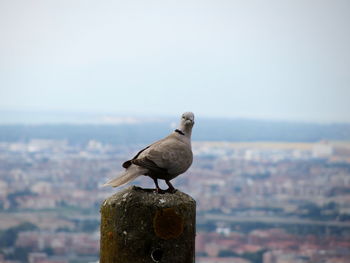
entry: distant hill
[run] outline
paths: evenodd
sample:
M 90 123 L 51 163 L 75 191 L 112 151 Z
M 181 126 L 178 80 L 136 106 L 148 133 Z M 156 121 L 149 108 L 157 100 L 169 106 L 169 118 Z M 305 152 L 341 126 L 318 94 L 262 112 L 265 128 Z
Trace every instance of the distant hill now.
M 197 119 L 193 134 L 193 140 L 206 141 L 262 141 L 313 142 L 323 140 L 350 140 L 350 124 L 326 124 L 298 123 L 274 121 L 221 119 Z M 149 143 L 166 135 L 174 129 L 171 124 L 171 120 L 153 121 L 140 123 L 111 125 L 85 124 L 76 125 L 72 124 L 53 124 L 21 125 L 17 124 L 9 125 L 0 125 L 0 141 L 12 142 L 17 141 L 27 141 L 33 139 L 65 139 L 74 144 L 83 144 L 90 140 L 96 140 L 107 143 L 121 144 L 126 143 L 130 144 Z

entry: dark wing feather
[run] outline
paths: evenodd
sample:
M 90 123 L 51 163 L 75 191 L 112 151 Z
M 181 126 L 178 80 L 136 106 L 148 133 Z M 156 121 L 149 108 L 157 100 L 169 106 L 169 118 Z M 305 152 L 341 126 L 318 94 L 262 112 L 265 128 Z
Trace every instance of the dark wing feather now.
M 132 164 L 135 159 L 137 159 L 137 158 L 144 150 L 148 149 L 151 145 L 148 146 L 138 152 L 131 160 L 125 161 L 122 165 L 123 168 L 127 168 Z
M 132 164 L 133 164 L 146 168 L 153 173 L 158 174 L 167 174 L 167 169 L 165 169 L 160 167 L 154 162 L 148 158 L 147 157 L 143 157 L 145 158 L 142 158 L 131 160 Z

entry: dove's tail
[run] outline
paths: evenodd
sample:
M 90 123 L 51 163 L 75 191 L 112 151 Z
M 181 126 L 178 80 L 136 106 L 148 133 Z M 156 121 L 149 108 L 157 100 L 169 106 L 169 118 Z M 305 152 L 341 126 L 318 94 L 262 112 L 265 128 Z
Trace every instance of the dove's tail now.
M 109 186 L 116 187 L 121 186 L 135 179 L 139 176 L 145 174 L 148 170 L 145 168 L 135 165 L 131 165 L 131 166 L 119 176 L 118 177 L 111 180 L 103 185 L 104 186 Z

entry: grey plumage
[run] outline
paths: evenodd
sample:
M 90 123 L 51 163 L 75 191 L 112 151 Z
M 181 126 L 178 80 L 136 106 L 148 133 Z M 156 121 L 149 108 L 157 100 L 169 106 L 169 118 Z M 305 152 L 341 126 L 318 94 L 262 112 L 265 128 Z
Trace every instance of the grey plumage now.
M 191 147 L 191 140 L 192 128 L 194 124 L 194 114 L 191 112 L 187 112 L 182 115 L 179 129 L 177 129 L 172 133 L 163 139 L 156 142 L 145 148 L 136 154 L 134 158 L 123 163 L 123 167 L 126 169 L 121 175 L 105 184 L 104 186 L 108 186 L 117 187 L 125 184 L 135 179 L 141 175 L 146 175 L 152 178 L 154 181 L 158 192 L 162 191 L 159 187 L 157 179 L 163 179 L 169 187 L 168 191 L 172 192 L 175 190 L 170 181 L 177 176 L 183 173 L 191 166 L 193 158 Z

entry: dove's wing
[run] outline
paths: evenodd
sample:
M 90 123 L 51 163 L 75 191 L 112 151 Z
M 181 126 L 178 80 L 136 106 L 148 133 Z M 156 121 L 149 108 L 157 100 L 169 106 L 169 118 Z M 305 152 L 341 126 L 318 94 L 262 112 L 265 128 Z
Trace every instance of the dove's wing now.
M 168 138 L 169 136 L 167 137 L 155 142 L 152 144 L 144 148 L 137 153 L 133 158 L 129 160 L 124 162 L 122 165 L 122 167 L 128 169 L 126 168 L 130 167 L 130 165 L 134 163 L 135 164 L 137 164 L 133 161 L 137 160 L 142 153 L 151 147 L 160 143 L 164 140 Z M 140 165 L 139 163 L 138 165 Z
M 133 160 L 131 162 L 136 165 L 146 168 L 154 174 L 160 174 L 158 175 L 166 174 L 168 173 L 167 169 L 159 167 L 156 163 L 147 157 L 143 157 L 145 158 L 141 158 Z
M 127 168 L 132 164 L 134 160 L 138 158 L 140 154 L 151 146 L 151 145 L 148 146 L 138 152 L 131 160 L 125 161 L 122 165 L 123 168 Z
M 158 172 L 164 171 L 171 175 L 178 175 L 184 172 L 189 168 L 192 163 L 193 157 L 190 144 L 178 139 L 177 136 L 179 135 L 172 134 L 167 137 L 160 141 L 159 141 L 143 151 L 133 162 L 138 165 L 145 167 L 151 170 L 155 170 Z

